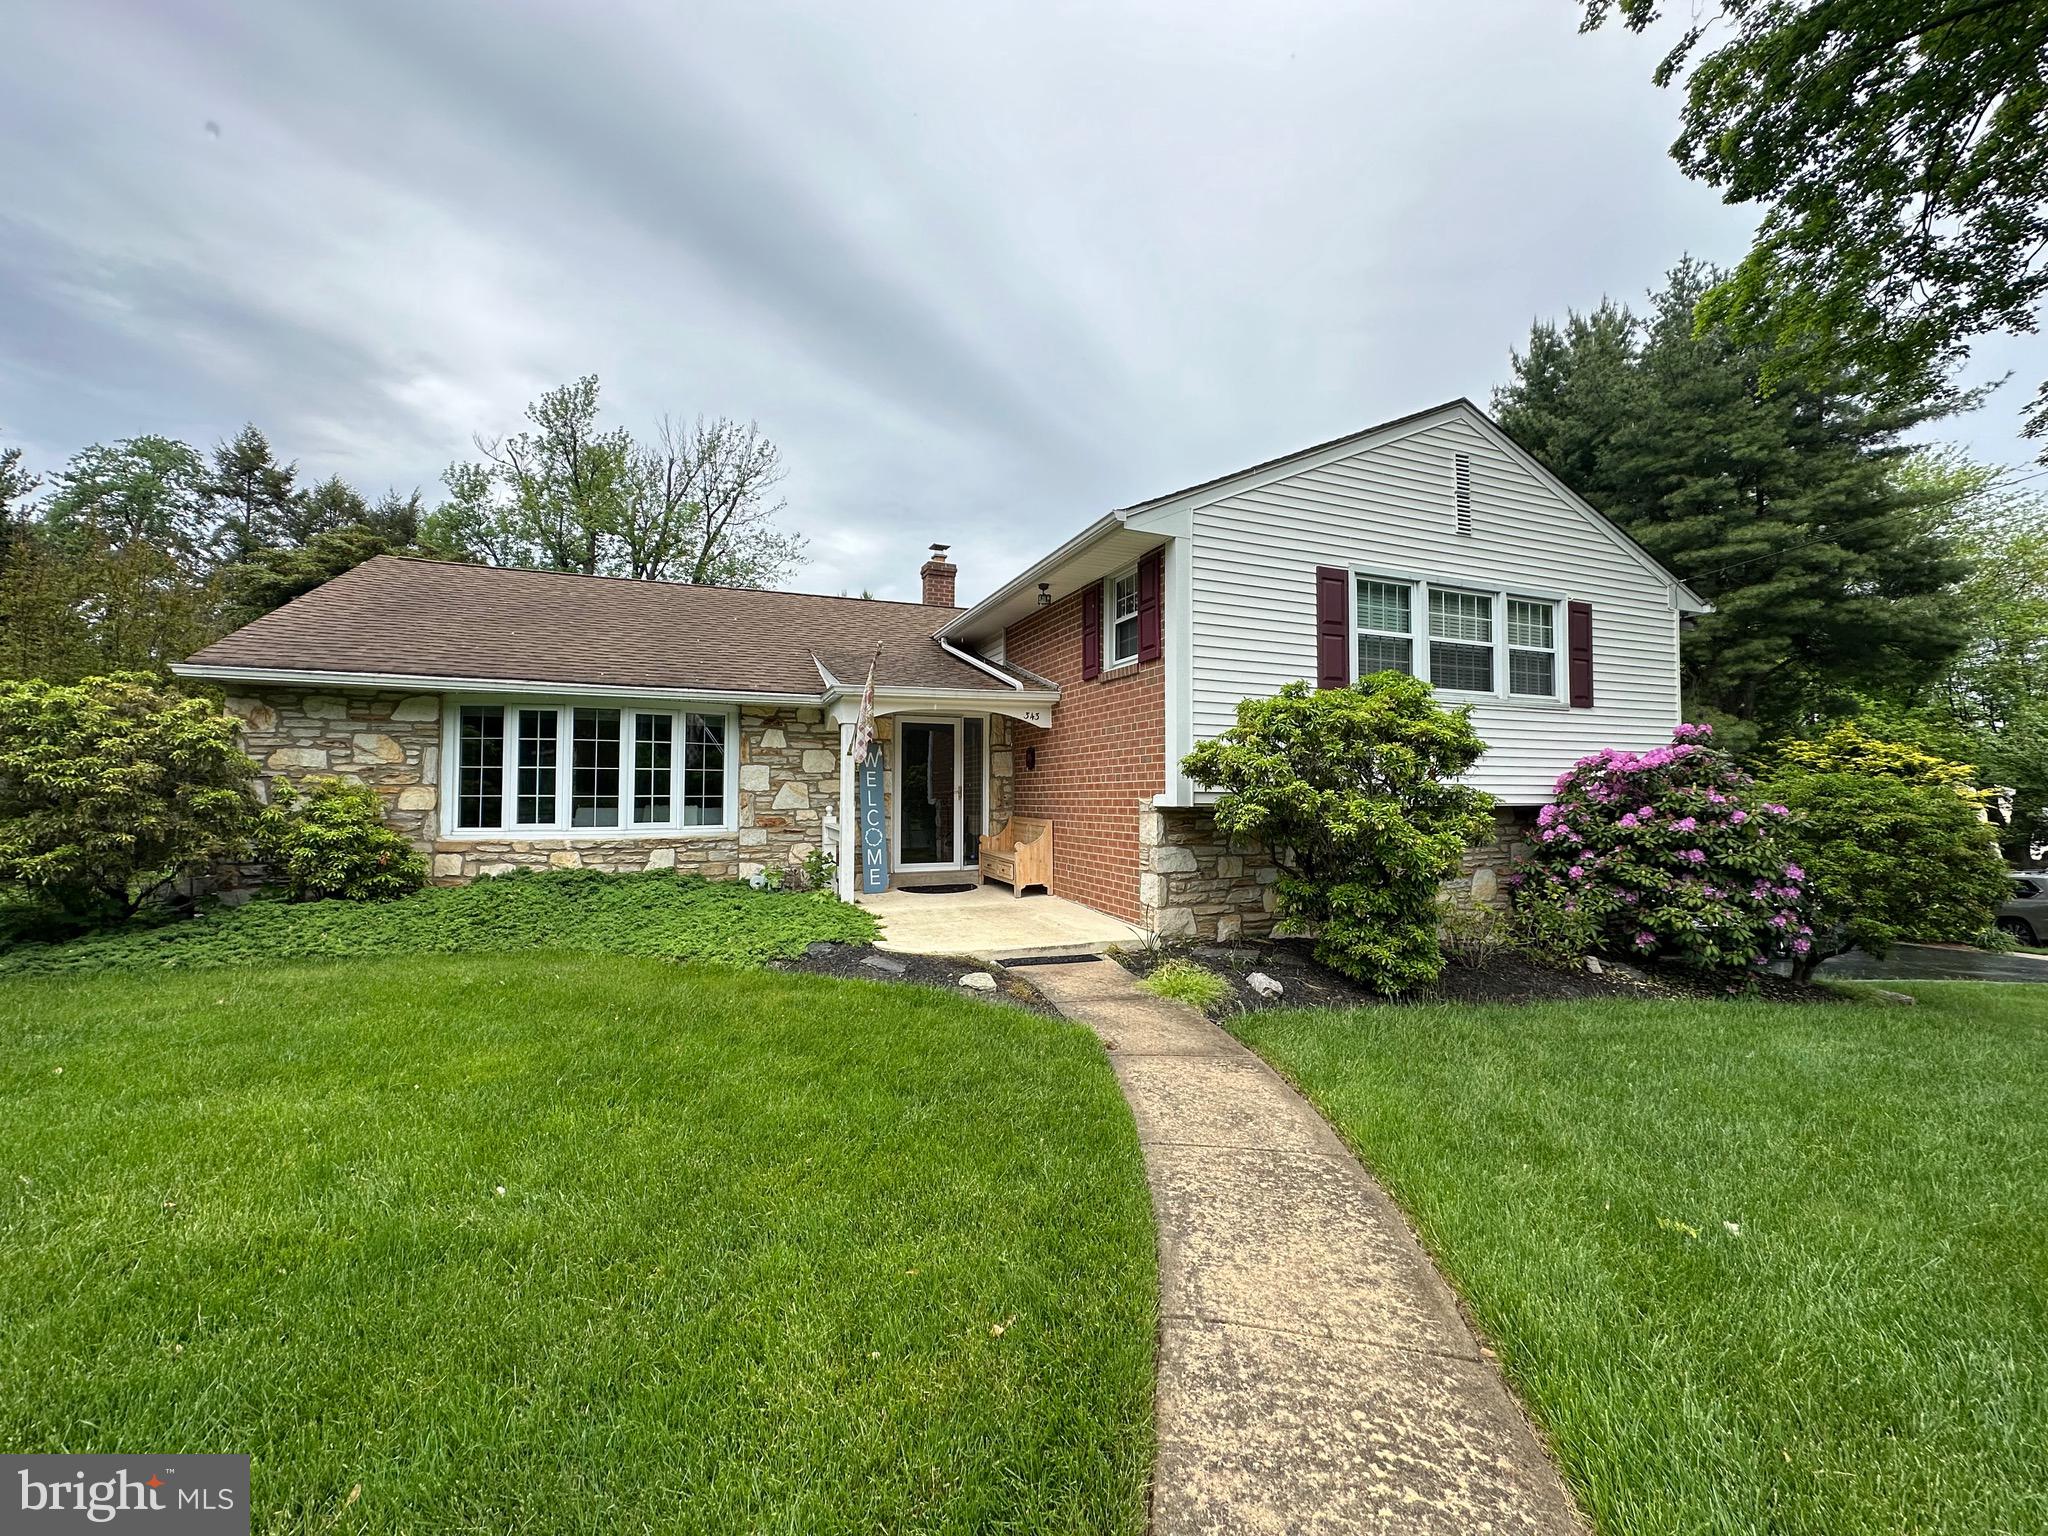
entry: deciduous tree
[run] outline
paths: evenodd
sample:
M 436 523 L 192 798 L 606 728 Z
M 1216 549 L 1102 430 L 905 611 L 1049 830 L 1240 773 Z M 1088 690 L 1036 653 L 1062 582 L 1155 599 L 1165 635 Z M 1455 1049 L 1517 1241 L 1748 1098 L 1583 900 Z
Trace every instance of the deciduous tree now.
M 1767 388 L 1796 375 L 1823 382 L 1848 370 L 1884 381 L 1894 401 L 1923 399 L 1978 335 L 2033 331 L 2048 287 L 2048 5 L 2041 0 L 1721 0 L 1692 11 L 1689 24 L 1654 73 L 1660 87 L 1687 77 L 1683 126 L 1671 154 L 1687 175 L 1721 189 L 1727 202 L 1761 204 L 1765 212 L 1750 254 L 1701 303 L 1699 322 L 1771 346 Z M 1581 0 L 1587 31 L 1615 15 L 1639 32 L 1658 19 L 1660 0 Z M 2043 384 L 2028 426 L 2037 436 L 2048 429 L 2048 384 Z

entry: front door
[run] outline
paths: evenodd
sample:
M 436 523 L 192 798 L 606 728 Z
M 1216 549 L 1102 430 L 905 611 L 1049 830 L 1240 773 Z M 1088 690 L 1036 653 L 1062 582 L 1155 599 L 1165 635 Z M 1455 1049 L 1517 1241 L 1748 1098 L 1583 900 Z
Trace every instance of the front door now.
M 901 720 L 898 733 L 898 867 L 903 868 L 961 867 L 962 794 L 961 734 L 956 720 Z

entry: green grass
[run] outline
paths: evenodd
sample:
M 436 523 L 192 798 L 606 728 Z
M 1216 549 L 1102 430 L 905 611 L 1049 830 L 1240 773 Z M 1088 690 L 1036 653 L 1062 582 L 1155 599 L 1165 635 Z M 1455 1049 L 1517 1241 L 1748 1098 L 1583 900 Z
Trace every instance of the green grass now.
M 1914 984 L 1919 1007 L 1647 1003 L 1249 1013 L 1228 1026 L 1304 1088 L 1396 1195 L 1471 1306 L 1602 1533 L 2011 1533 L 2048 1531 L 2048 986 Z
M 935 991 L 611 957 L 460 957 L 0 983 L 0 1443 L 11 1450 L 252 1452 L 257 1532 L 1142 1531 L 1149 1455 L 1155 1296 L 1151 1216 L 1133 1129 L 1098 1045 L 1078 1026 Z
M 1229 983 L 1222 977 L 1191 960 L 1176 957 L 1161 964 L 1137 983 L 1141 988 L 1158 996 L 1206 1010 L 1221 1002 L 1230 992 Z
M 435 887 L 389 902 L 326 901 L 297 904 L 266 898 L 160 926 L 133 926 L 56 945 L 26 945 L 0 950 L 0 976 L 130 970 L 197 969 L 306 959 L 548 950 L 736 963 L 794 956 L 816 940 L 867 941 L 876 931 L 869 913 L 824 894 L 758 892 L 741 883 L 712 883 L 668 873 L 625 875 L 569 871 L 483 879 L 461 887 Z

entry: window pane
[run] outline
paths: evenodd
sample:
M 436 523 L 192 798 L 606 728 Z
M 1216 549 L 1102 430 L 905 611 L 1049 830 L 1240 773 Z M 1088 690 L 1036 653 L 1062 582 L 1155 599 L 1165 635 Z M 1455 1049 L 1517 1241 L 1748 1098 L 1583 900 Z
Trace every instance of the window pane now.
M 1489 644 L 1492 639 L 1491 598 L 1485 595 L 1432 590 L 1429 595 L 1430 636 L 1435 639 Z
M 685 753 L 684 757 L 683 822 L 689 826 L 719 826 L 724 824 L 726 737 L 726 718 L 722 715 L 693 714 L 685 716 Z
M 1511 694 L 1550 697 L 1555 696 L 1555 658 L 1553 653 L 1546 651 L 1527 651 L 1511 649 L 1509 653 L 1510 690 Z
M 985 748 L 985 727 L 982 719 L 970 717 L 963 722 L 962 732 L 963 752 L 963 862 L 972 864 L 977 860 L 984 821 L 983 787 Z
M 457 826 L 465 828 L 494 828 L 503 825 L 504 707 L 500 706 L 463 705 L 460 712 L 459 729 L 458 798 Z
M 1554 610 L 1551 604 L 1511 598 L 1507 604 L 1507 641 L 1510 646 L 1544 650 L 1554 649 Z
M 1358 639 L 1358 673 L 1361 678 L 1380 671 L 1412 672 L 1412 640 L 1369 634 L 1361 634 Z
M 1138 587 L 1136 575 L 1135 573 L 1117 579 L 1114 585 L 1114 615 L 1119 619 L 1136 616 L 1138 604 Z
M 522 709 L 518 711 L 517 801 L 515 819 L 522 825 L 552 824 L 556 819 L 556 786 L 558 762 L 558 714 L 553 709 Z
M 1138 652 L 1138 620 L 1134 616 L 1117 620 L 1113 628 L 1111 657 L 1113 661 L 1120 662 L 1134 659 Z
M 1358 627 L 1362 629 L 1407 634 L 1412 631 L 1411 610 L 1411 589 L 1404 584 L 1362 579 L 1357 582 Z
M 664 823 L 672 820 L 673 716 L 665 713 L 636 713 L 633 818 L 635 823 Z
M 1492 646 L 1437 642 L 1430 647 L 1431 683 L 1438 688 L 1474 691 L 1492 691 Z
M 619 825 L 620 733 L 620 712 L 615 709 L 577 708 L 573 711 L 571 825 L 578 827 Z

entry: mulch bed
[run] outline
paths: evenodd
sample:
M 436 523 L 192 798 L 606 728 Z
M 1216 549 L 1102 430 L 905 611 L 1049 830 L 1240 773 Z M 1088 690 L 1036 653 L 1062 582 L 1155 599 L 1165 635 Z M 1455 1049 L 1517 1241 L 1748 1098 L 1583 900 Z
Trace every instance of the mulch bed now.
M 899 982 L 945 989 L 957 996 L 1008 1002 L 1041 1013 L 1058 1016 L 1058 1012 L 1028 980 L 1014 971 L 972 959 L 901 954 L 881 951 L 872 945 L 822 941 L 811 944 L 800 957 L 769 962 L 769 968 L 783 971 L 870 981 Z M 984 971 L 998 982 L 994 992 L 959 986 L 961 976 Z
M 1477 960 L 1452 960 L 1434 985 L 1389 998 L 1315 961 L 1308 940 L 1279 939 L 1230 944 L 1118 951 L 1113 958 L 1141 977 L 1176 955 L 1193 960 L 1230 982 L 1231 994 L 1211 1012 L 1220 1015 L 1273 1007 L 1345 1008 L 1367 1004 L 1522 1003 L 1585 1000 L 1748 997 L 1771 1001 L 1826 1003 L 1842 1001 L 1837 992 L 1771 975 L 1758 976 L 1750 991 L 1671 968 L 1649 970 L 1604 963 L 1601 973 L 1553 966 L 1512 951 L 1501 951 Z M 1281 983 L 1281 995 L 1269 999 L 1252 990 L 1245 978 L 1259 972 Z

